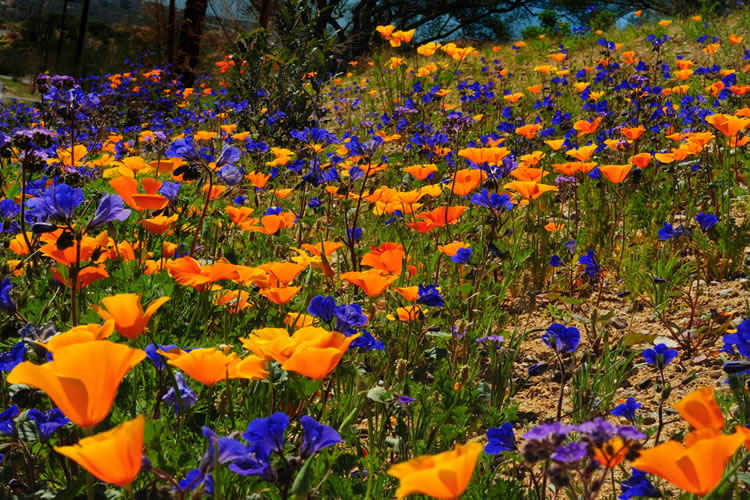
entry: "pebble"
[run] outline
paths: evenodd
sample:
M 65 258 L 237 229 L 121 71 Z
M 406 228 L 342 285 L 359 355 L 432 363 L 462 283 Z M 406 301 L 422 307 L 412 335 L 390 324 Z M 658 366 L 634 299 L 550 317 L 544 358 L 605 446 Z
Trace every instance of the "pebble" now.
M 607 324 L 607 326 L 612 327 L 612 328 L 621 330 L 627 328 L 628 324 L 626 319 L 622 317 L 613 317 Z
M 718 292 L 719 297 L 733 297 L 737 295 L 737 291 L 732 289 L 723 289 Z

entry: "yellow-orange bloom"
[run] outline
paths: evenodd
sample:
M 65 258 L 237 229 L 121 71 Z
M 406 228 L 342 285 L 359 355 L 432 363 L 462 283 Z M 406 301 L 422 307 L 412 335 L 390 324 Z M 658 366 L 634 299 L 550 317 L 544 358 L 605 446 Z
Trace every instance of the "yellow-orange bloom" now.
M 53 361 L 40 365 L 36 365 L 28 361 L 20 363 L 6 376 L 9 384 L 26 384 L 44 391 L 68 418 L 81 427 L 86 428 L 94 426 L 103 420 L 108 414 L 114 401 L 118 386 L 127 372 L 145 358 L 145 352 L 105 340 L 67 345 L 55 351 Z
M 743 118 L 732 115 L 722 114 L 715 114 L 705 117 L 705 120 L 716 128 L 725 136 L 730 137 L 734 137 L 741 131 L 749 126 L 750 126 L 750 118 Z
M 435 498 L 446 499 L 458 498 L 466 489 L 473 473 L 479 455 L 484 447 L 479 443 L 473 442 L 463 445 L 459 444 L 452 450 L 434 455 L 421 456 L 393 466 L 388 470 L 388 474 L 400 480 L 400 484 L 395 496 L 400 499 L 414 493 L 421 493 Z
M 114 320 L 116 330 L 122 335 L 129 339 L 134 339 L 143 333 L 153 314 L 165 303 L 171 298 L 167 296 L 158 298 L 150 303 L 144 312 L 141 305 L 141 298 L 139 294 L 117 294 L 113 296 L 106 297 L 101 300 L 103 307 L 94 305 L 92 307 L 102 319 L 107 320 L 111 319 Z
M 255 356 L 250 356 L 242 361 L 235 353 L 226 354 L 214 348 L 199 348 L 186 352 L 181 352 L 167 361 L 167 363 L 178 368 L 194 379 L 206 385 L 212 386 L 222 380 L 229 378 L 244 378 L 254 380 L 262 379 L 267 375 L 264 360 Z
M 639 458 L 632 462 L 632 467 L 659 476 L 683 490 L 702 496 L 711 491 L 720 481 L 728 461 L 745 441 L 744 433 L 736 432 L 729 435 L 721 435 L 697 441 L 691 446 L 686 448 L 681 443 L 674 441 L 669 441 L 650 449 L 641 451 Z
M 91 324 L 79 325 L 52 337 L 44 343 L 37 342 L 49 351 L 53 353 L 63 347 L 78 343 L 89 342 L 97 340 L 103 340 L 107 338 L 113 333 L 116 323 L 112 320 L 108 320 L 101 324 Z
M 615 184 L 618 184 L 623 181 L 632 168 L 633 165 L 625 164 L 623 165 L 603 165 L 599 166 L 599 169 L 604 176 L 609 180 Z
M 715 400 L 713 387 L 702 387 L 682 398 L 674 407 L 683 419 L 689 423 L 692 427 L 698 430 L 708 428 L 720 431 L 724 428 L 724 418 L 720 408 Z
M 395 275 L 383 276 L 379 270 L 371 269 L 371 270 L 359 272 L 349 272 L 341 274 L 341 279 L 351 283 L 362 289 L 369 297 L 376 297 L 382 294 L 398 277 Z
M 75 445 L 55 447 L 55 451 L 74 461 L 93 475 L 102 481 L 119 486 L 126 486 L 133 482 L 141 469 L 142 461 L 144 434 L 144 417 L 140 415 L 134 419 L 123 423 L 110 430 L 82 439 Z

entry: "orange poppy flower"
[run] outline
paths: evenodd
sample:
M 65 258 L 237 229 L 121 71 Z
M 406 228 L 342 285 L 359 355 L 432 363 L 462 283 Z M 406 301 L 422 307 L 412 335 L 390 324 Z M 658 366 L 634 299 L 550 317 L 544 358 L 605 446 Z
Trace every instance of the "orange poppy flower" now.
M 550 172 L 544 170 L 540 168 L 523 167 L 519 167 L 511 171 L 510 175 L 514 178 L 521 181 L 529 181 L 540 182 L 543 176 Z
M 629 446 L 623 439 L 618 436 L 610 439 L 600 447 L 595 448 L 593 458 L 602 466 L 608 468 L 613 468 L 620 464 L 625 458 L 629 450 Z
M 103 340 L 107 338 L 113 333 L 115 325 L 114 320 L 108 320 L 101 324 L 91 324 L 79 325 L 52 337 L 45 342 L 36 342 L 43 346 L 46 350 L 53 353 L 63 347 L 78 343 L 89 342 L 97 340 Z
M 228 204 L 225 208 L 227 214 L 232 222 L 240 226 L 243 223 L 253 214 L 254 210 L 253 208 L 243 206 L 237 207 Z
M 171 298 L 167 296 L 156 299 L 149 304 L 144 312 L 141 306 L 141 298 L 139 294 L 133 294 L 125 293 L 106 297 L 101 300 L 103 307 L 96 305 L 91 306 L 99 316 L 104 320 L 114 320 L 116 330 L 122 335 L 131 340 L 136 338 L 144 332 L 153 314 L 165 303 Z
M 18 233 L 9 243 L 9 249 L 15 253 L 19 256 L 24 256 L 29 254 L 30 250 L 22 233 Z M 33 238 L 33 234 L 27 231 L 26 235 L 31 243 Z
M 715 400 L 713 387 L 703 387 L 683 397 L 674 407 L 683 419 L 689 423 L 694 429 L 703 429 L 708 428 L 720 431 L 724 428 L 724 418 L 720 408 Z
M 733 434 L 716 436 L 712 438 L 699 440 L 687 448 L 675 441 L 669 441 L 653 448 L 641 451 L 639 457 L 632 463 L 632 467 L 658 476 L 668 481 L 681 489 L 700 496 L 704 496 L 716 486 L 722 478 L 727 462 L 744 442 L 745 438 L 744 433 L 736 432 Z
M 537 198 L 546 192 L 551 191 L 558 191 L 557 186 L 543 184 L 533 181 L 514 181 L 504 185 L 504 189 L 510 189 L 519 193 L 524 198 L 532 200 Z
M 565 224 L 556 224 L 552 222 L 550 222 L 544 226 L 544 229 L 549 232 L 556 232 L 561 230 L 565 228 Z
M 484 179 L 486 179 L 487 175 L 483 170 L 475 169 L 461 169 L 455 172 L 455 181 L 453 184 L 453 192 L 459 196 L 464 196 L 468 194 L 478 187 Z
M 348 337 L 338 332 L 333 332 L 317 327 L 306 327 L 295 331 L 291 338 L 294 348 L 291 354 L 280 366 L 285 370 L 295 372 L 312 379 L 319 380 L 324 378 L 335 369 L 352 342 L 358 338 L 359 334 Z
M 719 130 L 725 137 L 734 137 L 741 131 L 749 126 L 750 126 L 750 118 L 743 118 L 732 115 L 722 114 L 716 114 L 705 117 L 705 120 Z
M 77 343 L 60 348 L 55 351 L 53 360 L 41 365 L 36 365 L 28 361 L 20 363 L 7 375 L 7 382 L 11 384 L 26 384 L 44 391 L 50 398 L 71 421 L 83 428 L 92 427 L 100 422 L 109 414 L 118 386 L 128 371 L 145 358 L 145 352 L 105 340 Z
M 275 360 L 281 363 L 285 362 L 293 352 L 294 344 L 288 332 L 285 328 L 264 328 L 253 330 L 252 335 L 245 338 L 239 338 L 245 348 L 260 358 L 267 360 Z
M 280 283 L 284 285 L 292 282 L 306 267 L 299 264 L 286 262 L 273 262 L 258 266 L 258 268 L 265 270 L 269 273 Z
M 637 127 L 627 128 L 622 128 L 621 131 L 623 136 L 632 141 L 636 140 L 644 133 L 646 129 L 641 124 Z
M 449 257 L 453 256 L 457 253 L 459 249 L 465 248 L 469 248 L 470 246 L 469 244 L 462 242 L 454 242 L 444 245 L 440 245 L 437 247 L 439 251 Z
M 417 300 L 419 296 L 419 286 L 413 286 L 411 287 L 406 287 L 396 288 L 393 290 L 400 295 L 405 299 L 412 302 Z
M 303 243 L 302 248 L 306 250 L 312 254 L 321 257 L 321 248 L 326 256 L 329 256 L 343 246 L 343 243 L 339 242 L 329 241 L 313 244 Z
M 250 225 L 244 224 L 241 226 L 244 230 L 248 230 L 254 232 L 259 232 L 270 235 L 276 234 L 281 229 L 292 227 L 296 220 L 296 214 L 289 212 L 283 212 L 277 215 L 267 215 L 260 218 L 261 226 Z M 253 224 L 257 223 L 257 219 L 254 219 Z
M 424 180 L 430 175 L 438 171 L 437 165 L 433 164 L 416 164 L 403 168 L 403 170 L 411 175 L 415 178 L 419 180 Z
M 501 163 L 502 161 L 510 152 L 507 148 L 501 147 L 491 147 L 487 148 L 466 148 L 458 150 L 458 155 L 467 159 L 476 164 L 482 164 L 487 163 L 491 165 Z
M 386 473 L 400 480 L 400 485 L 396 492 L 396 496 L 399 500 L 413 493 L 419 493 L 438 498 L 448 499 L 460 497 L 467 487 L 471 478 L 483 446 L 477 442 L 473 442 L 463 445 L 459 444 L 452 450 L 434 455 L 420 456 L 393 466 Z
M 160 215 L 152 218 L 141 219 L 140 224 L 144 226 L 146 230 L 153 234 L 162 234 L 169 230 L 174 222 L 176 222 L 178 218 L 178 214 L 175 214 L 171 216 Z
M 89 265 L 79 270 L 76 282 L 76 289 L 81 289 L 86 287 L 93 282 L 110 276 L 102 263 L 98 265 L 94 266 Z M 56 267 L 53 270 L 53 278 L 57 281 L 63 284 L 68 288 L 72 288 L 72 283 L 68 276 L 62 276 Z
M 639 153 L 639 154 L 629 157 L 628 161 L 632 164 L 642 169 L 649 165 L 652 157 L 649 153 Z
M 289 302 L 299 291 L 302 288 L 298 286 L 292 286 L 290 287 L 276 287 L 266 288 L 260 291 L 261 296 L 262 295 L 272 302 L 278 305 L 283 305 Z
M 439 207 L 431 211 L 418 213 L 417 218 L 423 219 L 436 227 L 441 227 L 447 224 L 452 224 L 456 223 L 467 207 L 458 205 L 460 206 L 443 207 L 445 206 Z
M 405 307 L 398 307 L 396 310 L 396 318 L 391 315 L 387 315 L 390 320 L 397 319 L 403 322 L 415 321 L 424 315 L 424 309 L 418 305 L 410 305 Z
M 258 189 L 261 189 L 265 187 L 267 183 L 270 178 L 270 174 L 265 174 L 261 172 L 252 172 L 245 177 L 248 178 L 253 186 Z
M 368 266 L 394 275 L 400 275 L 402 270 L 405 253 L 403 246 L 401 244 L 392 242 L 384 242 L 378 247 L 371 247 L 371 250 L 362 257 L 360 264 L 364 266 Z
M 357 272 L 349 272 L 341 274 L 341 279 L 355 285 L 364 291 L 370 297 L 376 297 L 382 294 L 398 277 L 394 275 L 384 276 L 379 270 L 371 269 L 372 270 Z
M 252 355 L 242 361 L 235 353 L 226 354 L 214 348 L 199 348 L 186 352 L 181 352 L 167 361 L 167 363 L 178 368 L 192 378 L 206 385 L 212 386 L 219 382 L 228 378 L 242 378 L 257 380 L 265 378 L 268 373 L 265 369 L 265 361 Z M 246 363 L 238 370 L 239 363 Z
M 594 133 L 597 129 L 602 120 L 602 117 L 599 117 L 594 120 L 590 122 L 585 120 L 580 120 L 574 123 L 574 129 L 578 131 L 578 136 L 581 136 Z
M 729 36 L 729 40 L 730 44 L 735 45 L 742 43 L 744 39 L 744 37 L 731 33 Z
M 556 151 L 560 150 L 563 145 L 565 141 L 565 139 L 551 139 L 549 140 L 545 140 L 544 142 L 551 148 Z
M 515 133 L 524 137 L 529 140 L 533 139 L 542 127 L 540 124 L 528 124 L 523 126 L 522 126 L 515 129 Z
M 591 144 L 593 145 L 579 147 L 579 148 L 566 151 L 566 154 L 580 161 L 584 162 L 589 160 L 597 148 L 596 144 Z
M 543 86 L 540 84 L 536 84 L 538 85 L 528 86 L 526 89 L 531 93 L 535 95 L 537 95 L 542 92 Z
M 134 419 L 123 423 L 110 430 L 81 439 L 77 444 L 70 446 L 60 446 L 54 447 L 55 451 L 73 460 L 99 480 L 119 486 L 127 486 L 133 482 L 141 469 L 143 452 L 144 434 L 144 417 L 140 415 Z
M 90 260 L 95 254 L 106 248 L 110 240 L 106 232 L 101 232 L 95 239 L 85 234 L 82 238 L 80 242 L 74 241 L 72 245 L 61 250 L 56 243 L 58 238 L 62 235 L 62 231 L 57 231 L 44 235 L 41 239 L 47 243 L 40 248 L 40 252 L 44 255 L 67 267 L 74 265 L 78 259 L 80 263 Z
M 159 187 L 156 183 L 161 184 L 160 181 L 152 182 L 156 179 L 145 178 L 141 180 L 146 194 L 137 193 L 138 185 L 137 181 L 132 177 L 122 176 L 108 181 L 112 187 L 123 199 L 130 207 L 138 211 L 149 210 L 159 210 L 163 208 L 167 205 L 169 200 L 165 197 L 157 193 Z
M 603 165 L 599 166 L 599 169 L 606 178 L 615 184 L 621 183 L 625 178 L 632 168 L 632 165 L 627 164 L 623 165 Z
M 215 264 L 202 266 L 192 257 L 186 256 L 167 263 L 167 268 L 170 275 L 176 281 L 180 284 L 199 289 L 203 286 L 220 280 L 229 279 L 236 279 L 240 277 L 235 265 L 220 262 Z
M 638 61 L 635 51 L 630 50 L 632 51 L 625 51 L 622 53 L 623 59 L 623 61 L 627 64 L 632 65 L 636 64 Z

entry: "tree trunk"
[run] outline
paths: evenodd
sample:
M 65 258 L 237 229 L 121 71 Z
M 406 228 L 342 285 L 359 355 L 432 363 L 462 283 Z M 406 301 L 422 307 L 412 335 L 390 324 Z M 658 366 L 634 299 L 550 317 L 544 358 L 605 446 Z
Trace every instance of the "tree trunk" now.
M 175 51 L 176 27 L 176 0 L 170 0 L 169 4 L 167 28 L 167 60 L 170 66 L 174 65 Z
M 61 15 L 60 32 L 56 51 L 55 64 L 55 71 L 58 72 L 61 70 L 60 60 L 62 52 L 63 42 L 64 44 L 66 14 L 67 12 L 68 0 L 63 0 L 62 12 Z
M 75 67 L 79 76 L 83 76 L 83 56 L 88 19 L 90 3 L 90 0 L 83 0 L 79 32 L 76 46 L 75 59 Z
M 266 31 L 268 30 L 270 22 L 271 14 L 273 7 L 273 0 L 262 0 L 261 10 L 258 25 Z
M 177 70 L 182 77 L 183 84 L 187 87 L 192 87 L 196 76 L 195 72 L 198 62 L 201 38 L 208 4 L 208 0 L 187 0 L 184 12 L 184 19 L 181 27 L 179 44 L 177 56 Z

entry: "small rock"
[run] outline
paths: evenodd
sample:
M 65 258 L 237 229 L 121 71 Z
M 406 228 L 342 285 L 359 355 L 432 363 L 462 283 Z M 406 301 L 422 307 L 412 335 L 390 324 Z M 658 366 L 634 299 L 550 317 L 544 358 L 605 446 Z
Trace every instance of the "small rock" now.
M 627 320 L 621 317 L 613 317 L 607 324 L 607 326 L 616 329 L 620 330 L 625 329 L 628 325 Z
M 691 361 L 694 364 L 699 364 L 704 362 L 707 358 L 707 356 L 703 354 L 702 354 L 693 358 Z
M 652 380 L 650 379 L 646 379 L 638 384 L 637 387 L 640 390 L 644 390 L 650 388 L 653 384 Z
M 732 327 L 733 328 L 737 328 L 744 320 L 744 318 L 742 317 L 738 317 L 731 320 L 730 324 Z
M 656 418 L 652 416 L 647 416 L 643 418 L 642 423 L 645 425 L 652 425 L 656 423 Z
M 736 291 L 732 289 L 723 289 L 718 292 L 719 297 L 733 297 L 737 295 Z
M 674 340 L 668 337 L 661 336 L 657 336 L 654 340 L 654 345 L 663 344 L 664 344 L 668 347 L 672 348 L 676 348 L 680 345 Z

